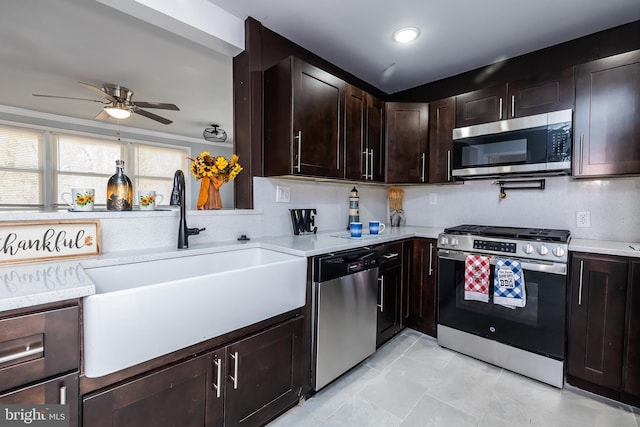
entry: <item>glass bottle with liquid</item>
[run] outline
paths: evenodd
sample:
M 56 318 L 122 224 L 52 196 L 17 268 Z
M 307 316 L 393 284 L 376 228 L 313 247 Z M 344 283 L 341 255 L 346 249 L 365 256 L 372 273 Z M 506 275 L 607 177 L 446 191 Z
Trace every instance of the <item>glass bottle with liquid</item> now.
M 106 201 L 107 210 L 124 211 L 132 210 L 132 200 L 133 196 L 131 180 L 126 176 L 123 170 L 124 166 L 124 160 L 116 160 L 116 173 L 109 178 L 107 189 L 107 203 Z

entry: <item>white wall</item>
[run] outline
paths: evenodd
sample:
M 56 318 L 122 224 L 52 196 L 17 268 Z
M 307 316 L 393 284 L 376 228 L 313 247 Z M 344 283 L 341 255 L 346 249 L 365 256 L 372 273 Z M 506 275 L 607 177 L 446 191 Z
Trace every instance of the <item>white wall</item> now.
M 624 178 L 579 180 L 566 176 L 562 177 L 546 177 L 546 190 L 507 190 L 507 198 L 499 201 L 499 187 L 490 180 L 468 181 L 462 184 L 405 187 L 404 209 L 408 224 L 414 225 L 444 227 L 465 224 L 499 225 L 569 229 L 574 238 L 598 239 L 619 241 L 640 242 L 640 178 Z M 591 228 L 576 228 L 576 211 L 591 211 Z M 437 204 L 430 204 L 431 194 L 436 194 Z

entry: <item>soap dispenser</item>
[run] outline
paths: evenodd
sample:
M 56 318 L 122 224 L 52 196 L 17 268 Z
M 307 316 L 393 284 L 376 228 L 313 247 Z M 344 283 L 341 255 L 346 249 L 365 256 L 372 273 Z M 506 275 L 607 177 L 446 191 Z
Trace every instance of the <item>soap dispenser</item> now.
M 132 210 L 132 202 L 133 196 L 131 180 L 126 176 L 123 170 L 124 166 L 124 160 L 116 160 L 116 173 L 109 178 L 107 189 L 107 203 L 106 201 L 107 210 L 124 211 Z

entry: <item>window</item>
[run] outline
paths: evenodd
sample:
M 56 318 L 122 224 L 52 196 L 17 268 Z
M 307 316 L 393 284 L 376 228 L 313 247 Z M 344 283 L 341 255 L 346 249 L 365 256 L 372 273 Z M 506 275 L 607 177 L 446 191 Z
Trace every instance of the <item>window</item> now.
M 0 125 L 0 179 L 3 184 L 0 188 L 0 207 L 23 207 L 42 208 L 67 206 L 60 194 L 73 188 L 86 187 L 95 189 L 95 204 L 102 207 L 106 206 L 106 188 L 109 177 L 115 173 L 115 161 L 122 158 L 125 162 L 125 172 L 132 181 L 135 207 L 138 190 L 154 190 L 163 197 L 158 204 L 167 205 L 172 188 L 174 172 L 178 169 L 188 170 L 189 149 L 184 147 L 108 139 L 97 136 L 59 133 Z
M 44 132 L 0 125 L 0 183 L 0 205 L 20 207 L 33 206 L 44 206 L 44 182 Z

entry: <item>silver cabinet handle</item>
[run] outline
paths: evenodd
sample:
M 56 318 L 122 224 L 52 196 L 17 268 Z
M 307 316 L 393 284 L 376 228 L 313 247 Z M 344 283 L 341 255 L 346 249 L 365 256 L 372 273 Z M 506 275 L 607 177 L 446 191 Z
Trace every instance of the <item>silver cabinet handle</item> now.
M 501 96 L 499 99 L 499 120 L 502 120 L 503 118 L 503 111 L 502 113 L 503 105 L 503 100 Z
M 370 152 L 370 159 L 371 163 L 369 169 L 369 179 L 372 180 L 373 180 L 374 165 L 374 149 L 371 149 Z
M 380 295 L 380 304 L 377 306 L 379 307 L 381 312 L 385 311 L 384 310 L 384 276 L 381 277 L 377 279 L 380 283 L 380 290 L 381 288 Z
M 423 152 L 421 155 L 422 166 L 421 177 L 421 182 L 425 182 L 425 161 L 426 153 Z
M 238 352 L 233 353 L 235 354 L 231 354 L 231 356 L 234 360 L 234 375 L 230 377 L 233 381 L 234 387 L 234 389 L 237 389 L 238 385 Z
M 432 276 L 433 272 L 433 245 L 431 242 L 429 245 L 429 276 Z
M 395 252 L 397 253 L 390 253 L 384 254 L 381 256 L 387 260 L 395 258 L 399 256 L 399 253 Z
M 298 130 L 298 134 L 293 138 L 298 140 L 298 145 L 297 149 L 298 151 L 297 156 L 297 160 L 295 168 L 296 168 L 297 172 L 301 172 L 301 156 L 302 136 L 302 132 Z
M 405 287 L 406 291 L 406 309 L 404 318 L 407 319 L 410 317 L 410 289 L 409 291 L 410 284 L 409 284 Z M 410 256 L 409 255 L 406 259 L 407 264 L 407 270 L 405 271 L 409 272 L 409 276 L 410 275 L 412 270 L 412 260 Z
M 582 305 L 582 297 L 583 281 L 584 261 L 580 260 L 580 267 L 579 284 L 578 306 Z
M 580 137 L 580 157 L 579 170 L 579 174 L 582 174 L 583 168 L 583 158 L 584 160 L 583 154 L 584 138 L 584 134 L 581 134 Z
M 67 400 L 67 387 L 63 385 L 59 389 L 59 403 L 63 405 L 66 404 Z
M 12 354 L 0 357 L 0 364 L 8 362 L 40 353 L 44 353 L 44 347 L 40 346 L 32 348 L 30 346 L 26 346 L 25 350 Z
M 448 182 L 451 181 L 451 150 L 448 150 L 447 153 L 447 180 Z
M 214 363 L 216 367 L 216 380 L 213 386 L 216 391 L 216 397 L 220 399 L 221 393 L 221 371 L 222 363 L 221 359 L 216 357 L 215 355 L 216 359 Z
M 515 95 L 512 95 L 511 102 L 511 116 L 512 118 L 515 117 Z
M 365 168 L 365 172 L 363 175 L 364 179 L 367 180 L 369 175 L 369 154 L 368 149 L 364 149 L 366 150 L 362 153 L 364 156 Z

